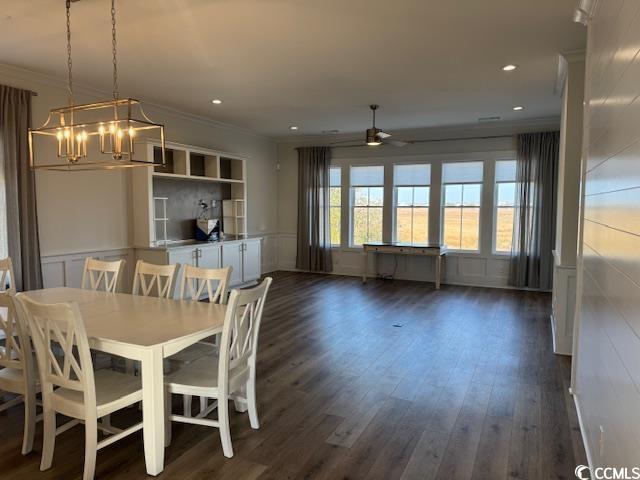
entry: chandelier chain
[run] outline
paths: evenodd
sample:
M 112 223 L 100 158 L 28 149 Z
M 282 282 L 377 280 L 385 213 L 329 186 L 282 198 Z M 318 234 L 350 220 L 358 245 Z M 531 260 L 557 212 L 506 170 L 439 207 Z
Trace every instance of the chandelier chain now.
M 69 104 L 73 106 L 73 89 L 72 66 L 72 61 L 71 38 L 71 16 L 70 12 L 71 4 L 71 0 L 66 0 L 66 28 L 67 50 L 68 83 Z
M 119 96 L 118 85 L 117 53 L 116 23 L 116 15 L 115 0 L 111 0 L 111 10 L 112 32 L 112 51 L 113 73 L 113 97 L 117 100 Z

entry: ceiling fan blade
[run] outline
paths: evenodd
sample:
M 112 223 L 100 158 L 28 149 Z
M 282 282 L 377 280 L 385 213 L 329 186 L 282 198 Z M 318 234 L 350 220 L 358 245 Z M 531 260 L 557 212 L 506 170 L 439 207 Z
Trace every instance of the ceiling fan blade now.
M 398 140 L 382 139 L 382 143 L 387 144 L 398 147 L 403 147 L 409 144 L 409 142 L 402 141 Z
M 386 139 L 392 136 L 392 135 L 383 131 L 381 131 L 377 133 L 378 138 L 382 140 Z

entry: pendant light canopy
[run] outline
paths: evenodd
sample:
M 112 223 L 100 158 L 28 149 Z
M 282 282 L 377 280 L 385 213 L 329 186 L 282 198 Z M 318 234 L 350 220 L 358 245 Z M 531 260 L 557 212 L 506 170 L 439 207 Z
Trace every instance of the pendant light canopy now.
M 137 137 L 152 138 L 159 137 L 162 154 L 162 166 L 165 162 L 164 126 L 151 121 L 144 112 L 139 101 L 132 98 L 119 98 L 118 85 L 116 23 L 115 0 L 111 1 L 113 83 L 113 99 L 87 104 L 76 105 L 74 101 L 72 74 L 70 0 L 66 0 L 67 61 L 68 79 L 68 106 L 52 109 L 46 122 L 39 128 L 29 130 L 30 166 L 35 169 L 61 170 L 65 171 L 80 170 L 111 169 L 153 165 L 153 159 L 135 159 L 135 141 Z M 43 138 L 42 143 L 51 143 L 44 140 L 55 140 L 55 145 L 43 163 L 36 162 L 34 146 L 38 138 Z

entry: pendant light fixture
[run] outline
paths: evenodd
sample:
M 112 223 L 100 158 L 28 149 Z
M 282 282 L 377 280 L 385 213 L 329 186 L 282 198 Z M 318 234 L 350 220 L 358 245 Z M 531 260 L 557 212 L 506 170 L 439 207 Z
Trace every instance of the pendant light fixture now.
M 118 88 L 116 17 L 115 0 L 111 0 L 112 52 L 113 76 L 113 99 L 87 104 L 75 104 L 73 86 L 71 44 L 71 0 L 66 0 L 66 28 L 68 84 L 68 106 L 51 109 L 48 118 L 42 127 L 29 130 L 30 167 L 34 169 L 61 170 L 66 171 L 81 170 L 112 169 L 153 165 L 153 159 L 136 159 L 134 146 L 136 138 L 141 137 L 154 139 L 158 137 L 162 155 L 161 165 L 165 164 L 164 126 L 151 121 L 144 112 L 140 101 L 132 98 L 120 98 Z M 38 149 L 53 142 L 47 140 L 55 140 L 55 145 L 42 163 L 35 162 L 34 143 L 38 143 Z

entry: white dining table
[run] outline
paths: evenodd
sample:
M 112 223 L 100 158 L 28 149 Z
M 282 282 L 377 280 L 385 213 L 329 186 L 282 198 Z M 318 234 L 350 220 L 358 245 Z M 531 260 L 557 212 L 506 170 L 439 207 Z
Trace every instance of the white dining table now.
M 227 305 L 138 296 L 119 293 L 108 293 L 63 287 L 30 291 L 22 294 L 36 301 L 46 303 L 76 302 L 79 306 L 91 348 L 141 362 L 143 401 L 143 433 L 146 470 L 149 475 L 159 475 L 164 469 L 165 430 L 164 385 L 163 359 L 168 357 L 205 338 L 221 332 Z

